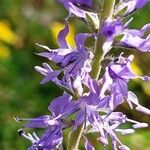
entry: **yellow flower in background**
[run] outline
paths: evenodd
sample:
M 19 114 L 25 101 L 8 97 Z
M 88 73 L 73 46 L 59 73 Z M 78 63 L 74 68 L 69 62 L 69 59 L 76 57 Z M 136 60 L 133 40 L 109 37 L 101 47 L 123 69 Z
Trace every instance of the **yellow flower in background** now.
M 141 80 L 135 80 L 135 81 L 140 83 L 142 86 L 142 90 L 143 88 L 144 93 L 150 96 L 150 83 L 148 82 L 141 82 Z M 138 75 L 143 75 L 143 73 L 141 69 L 139 68 L 141 67 L 137 67 L 139 66 L 135 64 L 137 63 L 133 62 L 131 65 L 132 68 L 134 72 Z
M 148 94 L 146 95 L 150 96 L 150 83 L 148 82 L 142 82 L 142 88 L 145 94 Z
M 56 40 L 59 32 L 61 30 L 64 28 L 64 24 L 63 24 L 59 22 L 52 22 L 54 23 L 50 24 L 50 29 L 55 40 Z M 75 37 L 75 29 L 73 25 L 69 25 L 69 31 L 70 29 L 69 33 L 66 38 L 67 42 L 68 43 L 72 46 L 75 46 L 74 35 Z
M 5 21 L 0 21 L 0 41 L 4 42 L 8 44 L 14 44 L 18 41 L 19 37 L 18 38 L 17 34 L 14 33 L 7 22 Z
M 141 69 L 139 68 L 141 67 L 137 67 L 139 66 L 135 63 L 137 62 L 133 62 L 131 65 L 131 67 L 135 74 L 140 75 L 144 74 L 143 73 Z
M 5 44 L 0 43 L 0 59 L 3 58 L 8 58 L 9 57 L 11 53 L 9 47 L 4 45 Z
M 143 74 L 142 70 L 141 70 L 139 66 L 138 68 L 138 66 L 135 61 L 131 63 L 131 68 L 136 75 L 142 76 Z M 142 83 L 141 80 L 137 79 L 134 80 L 134 81 L 141 84 Z
M 9 25 L 10 24 L 6 21 L 0 21 L 0 58 L 8 58 L 11 54 L 11 52 L 9 48 L 6 44 L 14 45 L 18 44 L 17 43 L 20 39 L 20 37 L 14 32 L 13 31 Z

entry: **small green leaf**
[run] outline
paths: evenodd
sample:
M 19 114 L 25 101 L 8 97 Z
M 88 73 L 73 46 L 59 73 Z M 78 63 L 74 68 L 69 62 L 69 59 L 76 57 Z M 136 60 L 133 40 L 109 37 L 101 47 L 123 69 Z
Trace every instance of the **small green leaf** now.
M 121 35 L 117 35 L 114 39 L 115 42 L 121 42 L 119 41 L 123 38 L 124 34 L 119 34 Z
M 127 6 L 125 7 L 118 12 L 116 13 L 114 17 L 117 18 L 119 15 L 119 17 L 124 15 L 127 10 L 128 7 Z
M 98 31 L 99 25 L 99 21 L 98 16 L 95 15 L 97 14 L 93 15 L 95 14 L 90 14 L 86 13 L 86 22 L 91 31 L 96 32 Z

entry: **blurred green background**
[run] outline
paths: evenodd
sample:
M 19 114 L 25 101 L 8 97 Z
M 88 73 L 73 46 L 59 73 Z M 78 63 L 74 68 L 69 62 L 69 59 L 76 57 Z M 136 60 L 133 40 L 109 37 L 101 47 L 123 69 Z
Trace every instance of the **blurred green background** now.
M 26 150 L 30 143 L 19 137 L 17 131 L 22 126 L 13 119 L 14 116 L 25 117 L 35 117 L 44 114 L 49 114 L 47 107 L 52 99 L 62 94 L 62 91 L 53 84 L 40 85 L 39 83 L 42 78 L 39 74 L 35 72 L 34 67 L 48 60 L 36 56 L 35 53 L 41 51 L 34 43 L 44 44 L 52 48 L 57 48 L 56 36 L 59 30 L 63 28 L 63 20 L 67 13 L 65 9 L 55 0 L 0 0 L 0 149 L 5 150 Z M 139 129 L 135 134 L 123 137 L 121 136 L 122 141 L 128 145 L 133 150 L 150 150 L 150 128 L 145 129 Z M 129 88 L 138 95 L 140 103 L 150 109 L 150 83 L 137 80 L 135 81 L 130 81 Z M 147 53 L 133 52 L 128 51 L 128 53 L 134 53 L 136 57 L 132 68 L 139 74 L 145 74 L 150 75 L 150 54 Z M 137 12 L 134 16 L 134 20 L 130 26 L 140 28 L 146 23 L 150 22 L 150 4 L 143 9 Z M 85 25 L 76 19 L 75 20 L 71 19 L 70 28 L 71 32 L 67 39 L 70 44 L 74 46 L 73 36 L 78 32 L 89 32 Z M 131 112 L 126 104 L 125 104 L 118 108 L 127 113 L 130 118 L 150 123 L 150 117 L 142 114 L 135 111 Z M 102 149 L 97 146 L 97 150 Z

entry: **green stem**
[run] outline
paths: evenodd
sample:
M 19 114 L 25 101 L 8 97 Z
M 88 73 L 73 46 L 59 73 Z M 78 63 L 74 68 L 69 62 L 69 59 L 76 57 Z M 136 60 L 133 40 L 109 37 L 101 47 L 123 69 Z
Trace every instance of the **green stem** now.
M 114 9 L 115 3 L 116 0 L 104 0 L 103 5 L 103 9 L 101 15 L 101 19 L 103 20 L 107 18 L 112 18 Z
M 70 132 L 69 137 L 68 135 L 69 141 L 67 146 L 67 150 L 78 150 L 79 143 L 82 135 L 82 133 L 84 129 L 84 123 L 82 124 L 77 128 L 75 132 Z
M 103 35 L 100 35 L 97 40 L 96 42 L 95 51 L 95 55 L 92 66 L 91 77 L 97 79 L 97 81 L 101 71 L 101 66 L 100 64 L 103 59 L 105 55 L 103 52 L 103 51 L 102 47 L 104 42 L 105 42 L 105 39 Z M 103 10 L 102 8 L 101 14 L 99 18 L 100 18 L 100 23 L 101 21 L 100 25 L 98 34 L 99 32 L 100 34 L 102 23 L 103 25 L 103 21 L 108 18 L 112 18 L 115 2 L 115 0 L 104 0 L 103 5 Z
M 95 56 L 92 67 L 91 76 L 93 78 L 99 79 L 98 78 L 98 77 L 100 73 L 101 68 L 100 63 L 104 56 L 102 48 L 102 46 L 105 40 L 103 36 L 101 35 L 98 39 L 96 43 L 95 52 Z M 84 123 L 82 123 L 76 130 L 74 133 L 73 131 L 69 134 L 68 138 L 69 137 L 68 145 L 67 146 L 67 150 L 78 150 L 79 144 L 82 134 L 82 133 L 84 129 Z M 112 17 L 115 3 L 115 0 L 104 0 L 103 7 L 103 9 L 101 13 L 100 19 L 101 23 L 100 26 L 99 31 L 100 33 L 101 27 L 101 26 L 104 20 L 108 18 L 111 18 Z

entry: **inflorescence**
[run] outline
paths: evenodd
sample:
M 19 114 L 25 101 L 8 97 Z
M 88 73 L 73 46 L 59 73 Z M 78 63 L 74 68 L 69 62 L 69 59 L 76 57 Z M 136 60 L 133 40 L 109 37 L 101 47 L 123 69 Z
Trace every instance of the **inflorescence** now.
M 32 142 L 32 146 L 27 149 L 30 150 L 45 150 L 62 149 L 63 137 L 63 133 L 65 129 L 70 128 L 74 133 L 81 125 L 85 125 L 82 133 L 82 137 L 84 140 L 86 150 L 95 150 L 94 146 L 87 136 L 90 133 L 98 133 L 97 141 L 106 148 L 109 142 L 108 138 L 111 137 L 112 150 L 129 150 L 129 148 L 121 142 L 117 135 L 118 131 L 122 135 L 134 133 L 136 128 L 144 128 L 148 126 L 148 124 L 130 119 L 122 112 L 116 111 L 116 108 L 124 102 L 128 104 L 131 110 L 135 109 L 150 116 L 150 110 L 140 105 L 137 97 L 133 92 L 128 90 L 128 83 L 130 79 L 136 79 L 138 78 L 145 81 L 150 81 L 150 77 L 146 76 L 139 76 L 134 73 L 131 68 L 131 64 L 135 56 L 131 55 L 126 58 L 122 52 L 119 56 L 111 57 L 103 66 L 101 62 L 108 58 L 108 53 L 114 48 L 121 48 L 133 50 L 138 50 L 142 52 L 150 52 L 150 35 L 146 35 L 150 28 L 150 24 L 146 24 L 140 29 L 129 29 L 129 25 L 133 18 L 128 19 L 125 23 L 124 18 L 131 16 L 134 12 L 143 7 L 150 1 L 146 0 L 120 0 L 115 3 L 112 16 L 106 17 L 101 20 L 101 16 L 100 12 L 103 13 L 103 9 L 97 13 L 93 0 L 57 0 L 62 3 L 69 13 L 65 20 L 65 28 L 59 32 L 57 40 L 59 45 L 59 49 L 51 49 L 46 46 L 38 44 L 37 45 L 46 50 L 38 54 L 39 56 L 44 57 L 53 62 L 58 66 L 56 70 L 53 70 L 47 63 L 43 63 L 42 67 L 36 65 L 35 70 L 44 76 L 43 80 L 41 81 L 41 85 L 49 82 L 53 82 L 58 86 L 64 90 L 63 95 L 53 100 L 48 107 L 50 114 L 48 115 L 43 115 L 36 118 L 14 118 L 18 121 L 27 121 L 25 128 L 44 128 L 45 130 L 42 136 L 38 137 L 33 131 L 33 134 L 27 133 L 22 129 L 19 130 L 19 135 Z M 74 16 L 84 22 L 90 29 L 91 33 L 78 33 L 75 37 L 76 46 L 74 47 L 70 46 L 65 39 L 69 32 L 69 19 Z M 92 65 L 96 58 L 97 50 L 102 54 L 101 61 L 96 64 L 100 66 L 97 72 L 98 79 L 92 75 L 93 67 Z M 96 46 L 94 51 L 89 47 L 84 46 L 87 38 L 93 38 L 95 43 L 102 39 L 102 43 L 100 47 Z M 120 126 L 126 123 L 131 123 L 131 128 L 121 128 Z M 104 2 L 101 1 L 102 8 Z

